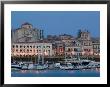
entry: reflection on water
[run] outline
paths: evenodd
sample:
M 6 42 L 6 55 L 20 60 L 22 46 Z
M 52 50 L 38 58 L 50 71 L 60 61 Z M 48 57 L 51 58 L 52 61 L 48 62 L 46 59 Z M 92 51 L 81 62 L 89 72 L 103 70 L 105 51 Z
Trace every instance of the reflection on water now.
M 13 77 L 99 77 L 100 75 L 100 69 L 98 68 L 94 69 L 90 69 L 76 70 L 12 70 L 11 75 Z

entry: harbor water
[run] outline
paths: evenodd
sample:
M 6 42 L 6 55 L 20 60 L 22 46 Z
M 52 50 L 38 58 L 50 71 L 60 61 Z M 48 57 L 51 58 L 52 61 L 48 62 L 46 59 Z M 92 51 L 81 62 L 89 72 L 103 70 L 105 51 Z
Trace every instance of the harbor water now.
M 11 76 L 14 77 L 100 77 L 100 71 L 97 67 L 97 69 L 90 69 L 76 70 L 12 70 L 11 72 Z

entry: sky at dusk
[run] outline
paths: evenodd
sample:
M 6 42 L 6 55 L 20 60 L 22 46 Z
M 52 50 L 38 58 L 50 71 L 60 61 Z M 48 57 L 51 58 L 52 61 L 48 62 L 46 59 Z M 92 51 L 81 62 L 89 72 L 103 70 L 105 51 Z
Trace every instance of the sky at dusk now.
M 92 37 L 99 37 L 100 35 L 100 12 L 98 11 L 12 11 L 11 14 L 11 23 L 12 29 L 15 29 L 20 28 L 23 23 L 27 22 L 33 25 L 34 28 L 40 29 L 44 30 L 44 34 L 46 34 L 43 36 L 50 35 L 54 35 L 65 34 L 69 34 L 75 36 L 76 36 L 79 29 L 85 30 L 86 29 L 90 32 Z

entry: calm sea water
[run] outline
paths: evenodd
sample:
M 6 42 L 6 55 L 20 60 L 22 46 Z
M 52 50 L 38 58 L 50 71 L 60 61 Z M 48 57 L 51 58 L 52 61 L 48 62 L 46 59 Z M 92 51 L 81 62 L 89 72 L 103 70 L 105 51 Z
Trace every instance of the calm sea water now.
M 14 77 L 100 77 L 100 70 L 98 69 L 94 69 L 96 70 L 23 70 L 15 71 L 15 70 L 11 72 L 11 76 Z

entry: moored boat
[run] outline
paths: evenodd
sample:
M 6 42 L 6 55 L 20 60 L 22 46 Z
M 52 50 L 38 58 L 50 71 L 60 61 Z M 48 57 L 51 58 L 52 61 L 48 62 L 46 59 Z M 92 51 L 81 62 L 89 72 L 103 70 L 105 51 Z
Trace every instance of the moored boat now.
M 21 65 L 17 64 L 11 64 L 11 68 L 21 69 L 22 68 Z

